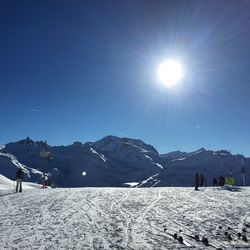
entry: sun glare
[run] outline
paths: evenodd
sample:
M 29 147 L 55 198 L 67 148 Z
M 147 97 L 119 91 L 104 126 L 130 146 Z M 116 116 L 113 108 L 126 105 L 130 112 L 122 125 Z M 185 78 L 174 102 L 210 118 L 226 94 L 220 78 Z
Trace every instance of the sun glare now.
M 183 70 L 181 64 L 177 61 L 172 59 L 168 59 L 160 64 L 157 71 L 157 74 L 159 81 L 168 87 L 172 87 L 173 86 L 183 78 Z

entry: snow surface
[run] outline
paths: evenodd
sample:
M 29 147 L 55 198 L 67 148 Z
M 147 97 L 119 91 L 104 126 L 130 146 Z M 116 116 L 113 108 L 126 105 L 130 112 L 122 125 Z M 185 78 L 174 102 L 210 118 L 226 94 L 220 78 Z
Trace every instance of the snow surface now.
M 140 182 L 128 182 L 123 184 L 126 186 L 133 187 L 135 187 L 140 184 L 138 183 Z
M 98 153 L 97 151 L 92 148 L 90 148 L 91 152 L 94 154 L 98 155 L 100 159 L 102 159 L 105 163 L 107 159 L 106 158 L 103 154 Z
M 250 223 L 250 188 L 243 188 L 235 192 L 218 188 L 204 188 L 200 191 L 195 191 L 191 188 L 66 188 L 53 189 L 26 190 L 22 193 L 15 194 L 8 191 L 0 191 L 0 249 L 104 249 L 158 249 L 186 249 L 190 248 L 201 249 L 215 249 L 219 247 L 223 249 L 250 249 L 250 243 L 236 238 L 236 234 L 246 228 L 246 236 L 250 238 L 250 229 L 245 226 Z M 206 247 L 202 243 L 190 238 L 185 234 L 207 236 L 211 245 Z M 175 232 L 179 234 L 179 230 L 182 230 L 182 236 L 189 246 L 180 243 L 171 236 Z M 229 241 L 224 235 L 224 231 L 229 231 L 232 235 L 233 240 Z M 229 225 L 232 229 L 228 230 Z

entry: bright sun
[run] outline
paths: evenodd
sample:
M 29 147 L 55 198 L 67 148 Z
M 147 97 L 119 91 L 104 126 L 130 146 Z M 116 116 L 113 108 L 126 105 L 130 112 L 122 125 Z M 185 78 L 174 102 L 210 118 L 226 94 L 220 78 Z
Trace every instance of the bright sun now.
M 173 86 L 183 78 L 183 70 L 181 64 L 177 61 L 172 59 L 168 59 L 160 64 L 157 71 L 157 74 L 159 81 L 168 87 L 172 87 Z

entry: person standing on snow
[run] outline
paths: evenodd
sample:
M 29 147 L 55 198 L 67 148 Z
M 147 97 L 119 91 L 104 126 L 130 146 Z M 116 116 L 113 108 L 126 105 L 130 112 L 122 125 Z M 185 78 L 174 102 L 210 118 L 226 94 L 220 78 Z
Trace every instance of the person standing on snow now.
M 223 176 L 221 176 L 217 179 L 219 180 L 218 183 L 219 186 L 224 186 L 225 184 L 225 177 Z
M 198 190 L 200 189 L 198 189 L 200 182 L 200 177 L 199 173 L 196 173 L 195 176 L 195 190 L 199 191 Z
M 16 191 L 17 193 L 19 188 L 19 192 L 22 192 L 22 182 L 24 175 L 24 173 L 21 168 L 19 168 L 16 173 Z
M 47 188 L 48 184 L 48 175 L 45 173 L 44 172 L 42 178 L 43 176 L 43 184 L 42 188 Z

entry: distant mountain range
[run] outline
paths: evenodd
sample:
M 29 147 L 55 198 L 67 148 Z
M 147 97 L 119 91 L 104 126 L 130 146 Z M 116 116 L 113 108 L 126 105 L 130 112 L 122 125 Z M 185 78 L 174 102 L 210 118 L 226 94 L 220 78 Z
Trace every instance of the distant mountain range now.
M 222 175 L 226 176 L 233 175 L 238 185 L 242 185 L 242 177 L 241 173 L 242 159 L 241 155 L 234 155 L 225 150 L 213 151 L 202 148 L 196 151 L 188 153 L 186 152 L 176 151 L 160 155 L 154 147 L 137 139 L 125 138 L 121 138 L 113 136 L 107 136 L 102 139 L 95 142 L 75 142 L 71 145 L 65 146 L 47 146 L 47 150 L 50 152 L 53 159 L 47 161 L 41 158 L 40 154 L 45 148 L 45 143 L 41 141 L 35 141 L 28 138 L 15 142 L 9 143 L 4 146 L 0 147 L 0 174 L 14 180 L 15 173 L 18 166 L 22 166 L 25 170 L 26 174 L 26 181 L 41 182 L 41 177 L 43 172 L 48 172 L 51 180 L 55 186 L 62 187 L 117 187 L 132 186 L 136 187 L 169 186 L 194 186 L 194 174 L 201 171 L 207 179 L 207 185 L 212 185 L 212 178 Z M 246 171 L 246 184 L 250 186 L 250 158 L 244 158 L 243 160 Z

